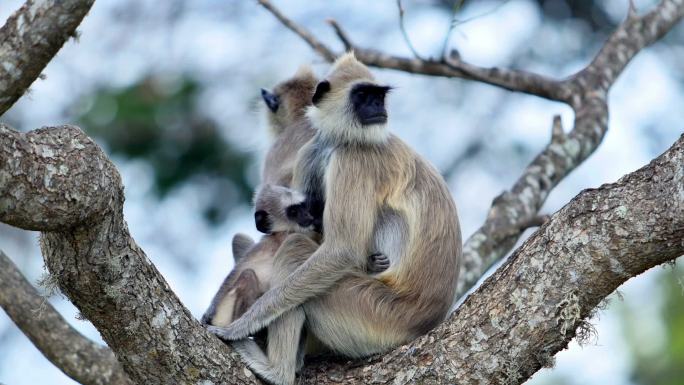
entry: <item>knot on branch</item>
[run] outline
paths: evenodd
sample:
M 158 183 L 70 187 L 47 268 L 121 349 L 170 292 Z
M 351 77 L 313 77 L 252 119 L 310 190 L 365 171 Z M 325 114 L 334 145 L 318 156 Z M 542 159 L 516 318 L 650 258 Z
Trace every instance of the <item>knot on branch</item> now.
M 21 133 L 5 125 L 0 124 L 0 221 L 28 230 L 50 231 L 63 230 L 82 224 L 113 207 L 113 202 L 117 199 L 122 202 L 122 186 L 119 173 L 102 151 L 82 130 L 74 126 L 45 127 L 26 133 Z

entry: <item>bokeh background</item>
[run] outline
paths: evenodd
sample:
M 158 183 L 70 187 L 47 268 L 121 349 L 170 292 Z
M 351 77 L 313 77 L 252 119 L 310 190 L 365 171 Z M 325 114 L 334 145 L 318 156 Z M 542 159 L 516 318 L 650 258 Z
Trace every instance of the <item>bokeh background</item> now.
M 98 0 L 80 27 L 80 37 L 67 43 L 24 97 L 1 120 L 25 131 L 45 125 L 78 124 L 106 150 L 122 173 L 126 189 L 125 213 L 131 232 L 193 315 L 200 317 L 232 263 L 229 241 L 238 230 L 255 236 L 249 199 L 259 177 L 260 159 L 268 143 L 258 91 L 292 75 L 301 63 L 310 63 L 321 76 L 328 66 L 303 42 L 253 1 L 197 0 Z M 572 112 L 567 106 L 469 81 L 428 77 L 375 69 L 379 78 L 397 87 L 389 102 L 391 129 L 436 165 L 446 178 L 458 205 L 464 236 L 469 236 L 483 221 L 492 199 L 511 184 L 550 138 L 552 115 L 561 114 L 566 130 L 572 125 Z M 582 347 L 575 343 L 559 354 L 554 369 L 543 369 L 527 383 L 537 385 L 560 384 L 684 384 L 684 268 L 682 261 L 670 266 L 655 268 L 623 285 L 594 319 L 597 337 Z M 457 23 L 445 44 L 476 65 L 522 68 L 555 77 L 567 76 L 586 65 L 607 36 L 626 15 L 628 0 L 522 0 L 500 1 L 467 0 L 455 16 Z M 582 189 L 610 182 L 642 166 L 669 147 L 684 131 L 684 25 L 679 25 L 663 40 L 639 54 L 615 84 L 610 97 L 610 129 L 598 150 L 552 192 L 542 212 L 554 213 Z M 324 19 L 334 17 L 359 45 L 407 56 L 411 54 L 400 33 L 396 2 L 275 0 L 275 5 L 332 46 L 342 49 Z M 10 384 L 74 384 L 37 351 L 4 314 L 0 311 L 0 383 Z M 404 0 L 406 29 L 416 49 L 425 57 L 441 52 L 453 13 L 454 0 Z M 0 225 L 0 246 L 34 283 L 44 273 L 36 234 Z M 65 299 L 55 295 L 48 300 L 87 337 L 102 341 L 88 321 L 77 320 L 77 310 Z M 1 22 L 22 4 L 19 0 L 0 1 Z M 635 1 L 639 11 L 648 10 L 654 1 Z

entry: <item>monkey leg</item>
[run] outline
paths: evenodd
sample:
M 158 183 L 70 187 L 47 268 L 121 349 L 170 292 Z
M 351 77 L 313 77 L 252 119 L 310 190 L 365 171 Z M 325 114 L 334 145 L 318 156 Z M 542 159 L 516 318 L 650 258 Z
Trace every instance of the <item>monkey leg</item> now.
M 268 326 L 267 356 L 254 340 L 246 339 L 231 342 L 232 347 L 239 353 L 247 365 L 260 377 L 276 385 L 294 385 L 296 371 L 298 367 L 300 358 L 298 353 L 302 348 L 301 335 L 305 318 L 303 310 L 299 307 L 285 313 Z
M 301 307 L 297 307 L 285 313 L 268 326 L 267 349 L 266 355 L 254 340 L 246 339 L 236 341 L 231 344 L 241 356 L 246 363 L 257 375 L 274 384 L 281 385 L 290 385 L 294 383 L 296 372 L 303 366 L 304 352 L 304 340 L 302 334 L 305 318 L 304 312 Z M 292 234 L 284 241 L 274 257 L 274 272 L 272 285 L 276 285 L 283 280 L 302 263 L 318 248 L 318 244 L 307 237 L 299 234 Z
M 224 281 L 222 285 L 212 301 L 210 307 L 202 317 L 201 321 L 203 325 L 228 326 L 235 319 L 239 318 L 258 298 L 262 294 L 259 290 L 259 281 L 254 269 L 244 269 L 235 280 L 233 277 L 236 272 L 232 272 Z

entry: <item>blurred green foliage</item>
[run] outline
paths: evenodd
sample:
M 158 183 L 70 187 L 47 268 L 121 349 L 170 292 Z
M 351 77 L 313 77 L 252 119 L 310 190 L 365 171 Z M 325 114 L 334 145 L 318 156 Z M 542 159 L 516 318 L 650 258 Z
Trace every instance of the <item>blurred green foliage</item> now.
M 684 269 L 680 266 L 664 272 L 660 281 L 663 302 L 661 319 L 663 323 L 664 341 L 662 348 L 657 350 L 645 349 L 633 338 L 630 332 L 630 328 L 640 327 L 636 325 L 631 325 L 629 314 L 625 314 L 624 321 L 628 326 L 626 336 L 632 351 L 634 359 L 632 370 L 632 377 L 635 383 L 646 385 L 684 385 L 684 308 L 682 304 L 684 300 Z
M 201 183 L 208 189 L 210 198 L 205 207 L 205 216 L 214 223 L 223 220 L 228 209 L 236 203 L 249 202 L 252 190 L 246 174 L 248 164 L 253 161 L 251 156 L 239 150 L 222 136 L 219 127 L 207 117 L 199 107 L 197 102 L 201 87 L 190 77 L 175 77 L 167 78 L 151 76 L 127 88 L 100 90 L 82 102 L 86 107 L 78 122 L 88 133 L 102 142 L 112 154 L 131 159 L 139 159 L 148 163 L 154 170 L 154 184 L 156 193 L 162 198 L 172 190 L 188 182 Z

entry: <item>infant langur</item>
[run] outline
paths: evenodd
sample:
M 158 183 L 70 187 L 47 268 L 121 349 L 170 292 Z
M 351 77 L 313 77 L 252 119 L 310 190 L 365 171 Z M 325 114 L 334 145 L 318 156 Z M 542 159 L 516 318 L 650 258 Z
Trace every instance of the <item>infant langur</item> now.
M 206 325 L 227 326 L 235 319 L 242 315 L 259 296 L 269 289 L 272 278 L 272 259 L 286 235 L 293 232 L 302 233 L 318 243 L 320 235 L 314 231 L 315 222 L 306 204 L 304 195 L 288 187 L 291 183 L 293 166 L 299 149 L 313 136 L 314 132 L 304 114 L 306 107 L 310 105 L 313 92 L 318 81 L 308 67 L 302 67 L 294 77 L 276 86 L 273 92 L 262 90 L 262 97 L 268 109 L 269 128 L 275 139 L 268 152 L 263 172 L 263 183 L 255 195 L 255 220 L 257 229 L 265 234 L 257 244 L 247 235 L 237 234 L 233 240 L 233 253 L 235 261 L 235 267 L 222 284 L 202 318 L 202 323 Z M 389 267 L 389 259 L 379 252 L 368 256 L 368 272 L 372 274 L 380 273 Z

